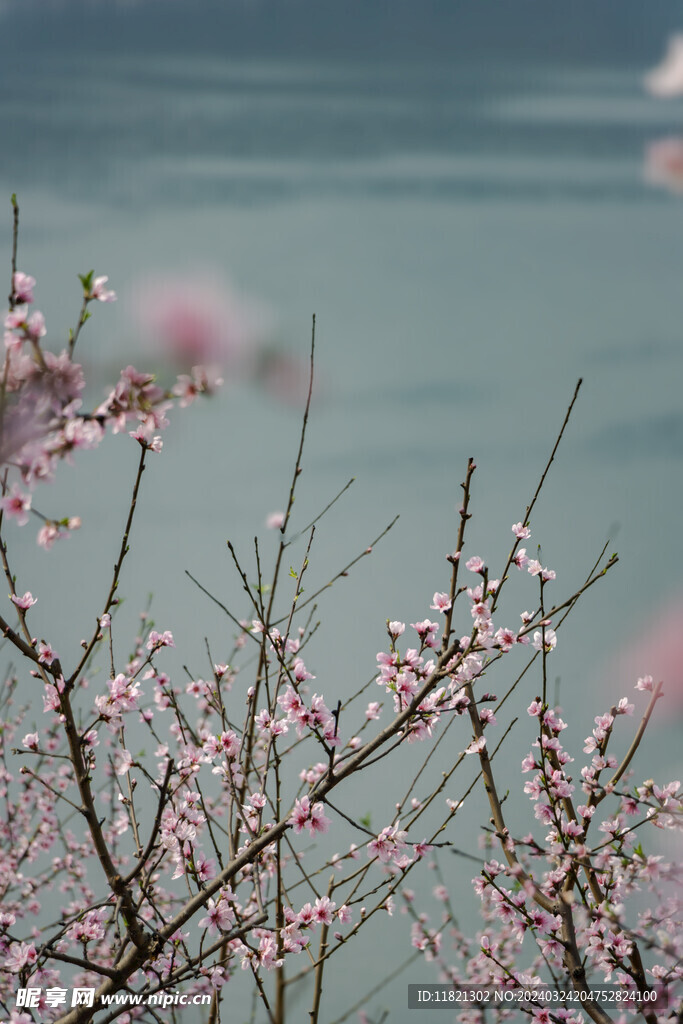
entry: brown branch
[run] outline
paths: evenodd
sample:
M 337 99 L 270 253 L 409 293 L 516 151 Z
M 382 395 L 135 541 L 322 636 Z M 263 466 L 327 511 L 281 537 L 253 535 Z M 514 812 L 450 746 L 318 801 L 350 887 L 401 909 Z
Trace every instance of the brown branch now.
M 572 398 L 569 405 L 562 425 L 556 439 L 551 453 L 531 501 L 526 510 L 522 525 L 528 526 L 531 514 L 542 489 L 551 466 L 569 421 L 581 387 L 584 379 L 579 378 Z M 501 577 L 501 583 L 497 590 L 492 603 L 492 613 L 495 611 L 500 593 L 520 541 L 517 539 L 511 550 Z
M 327 949 L 329 929 L 329 925 L 324 923 L 321 930 L 314 981 L 314 994 L 312 1007 L 309 1012 L 310 1024 L 317 1024 L 319 1015 L 322 992 L 322 988 L 323 974 L 326 963 L 326 959 L 325 954 Z M 332 876 L 328 884 L 327 897 L 330 897 L 334 889 L 334 876 Z
M 173 759 L 169 759 L 167 763 L 165 775 L 160 792 L 155 818 L 151 834 L 145 849 L 139 856 L 137 865 L 123 880 L 123 884 L 127 886 L 140 874 L 152 853 L 160 827 L 162 816 L 166 803 L 169 786 L 174 767 Z
M 605 788 L 604 793 L 598 797 L 593 801 L 596 805 L 613 789 L 625 773 L 639 746 L 654 709 L 656 702 L 660 698 L 664 682 L 660 681 L 657 685 L 655 689 L 632 742 L 621 764 Z
M 147 448 L 141 444 L 141 451 L 128 514 L 123 534 L 118 558 L 115 564 L 111 585 L 103 609 L 102 614 L 108 613 L 113 605 L 123 563 L 129 548 L 128 542 L 135 512 L 142 475 L 145 469 L 145 463 Z M 100 632 L 98 619 L 97 627 L 78 664 L 66 683 L 66 692 L 70 691 L 87 662 L 97 641 Z
M 449 596 L 451 604 L 446 614 L 444 630 L 442 638 L 442 649 L 447 647 L 450 639 L 452 619 L 456 595 L 458 574 L 466 524 L 470 517 L 469 506 L 471 491 L 471 480 L 476 467 L 474 459 L 469 457 L 465 480 L 461 485 L 464 492 L 463 504 L 460 510 L 460 521 L 455 552 L 450 557 L 452 564 L 452 570 Z

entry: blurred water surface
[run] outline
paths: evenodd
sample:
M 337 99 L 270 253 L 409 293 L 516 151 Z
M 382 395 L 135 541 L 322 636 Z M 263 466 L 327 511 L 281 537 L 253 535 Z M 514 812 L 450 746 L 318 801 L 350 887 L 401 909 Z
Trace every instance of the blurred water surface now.
M 77 271 L 108 273 L 120 302 L 99 310 L 82 335 L 82 357 L 103 379 L 124 361 L 149 362 L 133 318 L 136 290 L 147 274 L 212 268 L 260 300 L 271 313 L 275 344 L 302 363 L 307 357 L 312 313 L 317 315 L 317 382 L 294 526 L 303 526 L 353 475 L 357 481 L 317 530 L 309 587 L 322 584 L 400 512 L 400 522 L 372 555 L 320 602 L 323 625 L 308 656 L 323 693 L 346 694 L 371 675 L 387 617 L 411 621 L 428 616 L 432 592 L 448 588 L 445 555 L 454 546 L 461 481 L 469 455 L 477 460 L 469 552 L 501 567 L 511 542 L 510 524 L 521 519 L 579 376 L 585 388 L 532 524 L 545 563 L 558 571 L 557 593 L 579 585 L 609 535 L 622 561 L 565 626 L 552 661 L 577 746 L 595 715 L 650 667 L 617 660 L 634 635 L 645 634 L 683 588 L 680 518 L 683 456 L 683 208 L 679 199 L 642 181 L 643 151 L 651 139 L 677 132 L 683 104 L 659 102 L 643 94 L 642 74 L 659 53 L 603 53 L 600 60 L 553 59 L 545 49 L 490 62 L 482 56 L 386 54 L 382 60 L 353 54 L 226 54 L 165 49 L 163 29 L 148 54 L 119 47 L 45 46 L 28 69 L 24 47 L 8 45 L 2 64 L 0 197 L 18 191 L 22 212 L 20 267 L 38 277 L 37 301 L 53 338 L 64 337 L 78 307 Z M 155 620 L 175 633 L 180 664 L 204 673 L 203 636 L 210 636 L 216 661 L 229 649 L 231 628 L 183 574 L 187 568 L 238 614 L 248 613 L 224 543 L 230 538 L 248 561 L 267 514 L 284 505 L 298 437 L 301 409 L 252 383 L 228 385 L 221 397 L 173 417 L 161 459 L 150 461 L 122 588 L 129 626 L 153 589 Z M 42 501 L 49 514 L 82 514 L 81 532 L 46 556 L 24 530 L 7 532 L 21 589 L 40 595 L 34 621 L 62 655 L 88 632 L 114 559 L 137 457 L 134 442 L 119 436 L 63 474 Z M 395 928 L 373 964 L 352 961 L 360 989 L 408 952 L 407 938 Z M 660 729 L 646 774 L 675 771 L 679 719 Z M 535 589 L 525 577 L 509 616 L 534 605 Z M 382 997 L 401 1019 L 404 991 Z M 1 233 L 8 252 L 9 202 Z M 134 35 L 137 6 L 125 12 Z M 476 848 L 474 831 L 461 844 Z

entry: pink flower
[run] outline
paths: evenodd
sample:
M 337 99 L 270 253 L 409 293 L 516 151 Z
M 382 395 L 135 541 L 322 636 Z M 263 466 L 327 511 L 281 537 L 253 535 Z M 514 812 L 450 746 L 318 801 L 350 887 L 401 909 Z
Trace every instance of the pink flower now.
M 307 827 L 312 836 L 317 832 L 323 833 L 327 832 L 331 823 L 330 819 L 324 815 L 322 803 L 317 803 L 312 806 L 310 816 L 310 821 Z
M 669 38 L 666 52 L 664 58 L 660 64 L 646 75 L 644 80 L 645 88 L 654 96 L 661 98 L 670 98 L 683 95 L 683 35 L 675 34 Z
M 180 398 L 180 407 L 184 408 L 191 404 L 199 394 L 213 395 L 217 389 L 223 385 L 224 381 L 216 367 L 209 367 L 201 365 L 196 365 L 191 368 L 191 375 L 182 374 L 178 376 L 176 385 L 172 389 L 174 395 Z
M 37 311 L 31 315 L 26 324 L 26 331 L 28 336 L 32 341 L 37 342 L 47 334 L 44 316 L 41 312 Z
M 38 749 L 39 741 L 38 732 L 28 734 L 24 737 L 22 741 L 22 745 L 26 748 L 34 751 Z
M 516 553 L 512 561 L 521 571 L 528 563 L 530 561 L 526 555 L 526 548 L 520 548 Z
M 226 895 L 222 895 L 219 901 L 209 900 L 207 906 L 208 914 L 197 923 L 200 928 L 208 928 L 212 934 L 223 931 L 228 931 L 235 922 L 235 914 L 230 902 L 235 896 L 229 888 L 225 891 Z
M 156 631 L 152 630 L 149 635 L 146 646 L 148 650 L 152 651 L 165 646 L 171 647 L 175 647 L 173 636 L 170 631 L 164 631 L 163 635 Z
M 34 964 L 37 959 L 37 952 L 34 945 L 23 942 L 12 942 L 9 948 L 9 952 L 5 960 L 4 965 L 5 969 L 13 973 L 18 973 L 25 967 L 30 964 Z
M 426 619 L 420 622 L 411 623 L 411 627 L 415 629 L 421 641 L 425 646 L 434 647 L 437 645 L 436 635 L 439 628 L 438 623 Z
M 5 329 L 9 331 L 21 328 L 25 324 L 27 313 L 26 308 L 22 306 L 9 311 L 5 314 L 4 325 Z
M 13 276 L 13 295 L 14 303 L 27 304 L 32 303 L 34 299 L 32 290 L 36 283 L 35 278 L 18 270 Z
M 381 863 L 387 863 L 401 859 L 405 846 L 406 832 L 399 829 L 398 824 L 385 827 L 376 837 L 368 843 L 367 850 L 368 857 L 373 858 L 377 857 Z
M 34 605 L 37 601 L 30 592 L 26 592 L 21 598 L 16 595 L 11 595 L 12 602 L 19 608 L 25 611 Z
M 54 543 L 61 535 L 57 526 L 52 522 L 47 522 L 40 529 L 37 536 L 37 544 L 46 550 L 50 550 Z
M 517 641 L 517 636 L 511 629 L 505 628 L 499 628 L 495 634 L 495 638 L 500 648 L 503 652 L 508 652 Z
M 298 924 L 302 927 L 310 927 L 314 922 L 313 908 L 309 901 L 303 905 L 296 918 Z
M 123 713 L 139 709 L 138 701 L 141 696 L 140 689 L 140 683 L 129 678 L 120 672 L 114 679 L 107 679 L 108 695 L 98 695 L 95 699 L 95 704 L 98 713 L 113 730 L 121 724 L 120 718 Z
M 89 297 L 95 300 L 106 303 L 116 301 L 117 297 L 115 292 L 104 288 L 109 279 L 108 276 L 101 276 L 94 279 Z
M 273 530 L 281 529 L 285 520 L 285 514 L 279 510 L 268 515 L 266 522 L 266 528 Z
M 51 666 L 54 660 L 58 657 L 57 652 L 52 649 L 49 643 L 42 641 L 38 644 L 38 661 L 48 666 Z
M 334 914 L 337 905 L 326 896 L 323 897 L 316 899 L 313 911 L 314 920 L 318 923 L 329 925 L 333 922 Z
M 331 821 L 324 815 L 323 804 L 319 802 L 311 806 L 309 798 L 305 796 L 300 800 L 296 800 L 294 809 L 288 820 L 293 826 L 295 834 L 300 834 L 305 828 L 312 836 L 317 832 L 324 833 L 328 831 Z
M 557 641 L 555 631 L 549 628 L 545 628 L 545 637 L 543 632 L 539 630 L 534 633 L 532 646 L 539 651 L 545 648 L 546 654 L 556 647 Z
M 627 715 L 632 716 L 634 712 L 634 705 L 628 701 L 627 697 L 622 697 L 619 701 L 617 706 L 616 713 L 620 715 L 626 714 Z
M 485 569 L 485 565 L 484 560 L 477 556 L 472 556 L 465 564 L 467 569 L 474 573 L 481 573 Z
M 0 508 L 9 516 L 17 519 L 18 525 L 23 526 L 28 522 L 29 514 L 31 507 L 31 495 L 23 493 L 15 482 L 11 488 L 10 494 L 0 499 Z
M 121 750 L 117 750 L 114 755 L 114 768 L 117 775 L 124 775 L 128 773 L 133 763 L 133 759 L 129 751 L 125 749 Z
M 526 525 L 525 527 L 521 521 L 517 523 L 513 524 L 512 529 L 513 534 L 520 540 L 525 540 L 530 538 L 531 534 L 530 530 Z
M 263 935 L 259 943 L 259 964 L 269 970 L 279 967 L 285 962 L 282 958 L 277 959 L 277 944 L 275 939 L 272 935 Z
M 444 613 L 448 611 L 452 606 L 450 598 L 448 594 L 440 592 L 436 592 L 433 596 L 433 600 L 430 606 L 431 609 Z
M 53 686 L 46 686 L 43 696 L 44 713 L 51 711 L 59 711 L 60 707 L 59 691 Z
M 158 453 L 163 449 L 163 439 L 158 435 L 154 435 L 155 425 L 153 421 L 141 421 L 137 426 L 135 430 L 128 432 L 129 436 L 140 443 L 146 449 Z
M 86 943 L 101 940 L 105 934 L 105 930 L 103 926 L 103 918 L 106 914 L 105 909 L 101 908 L 100 909 L 88 912 L 69 929 L 69 936 L 79 942 Z
M 544 568 L 537 559 L 527 561 L 527 571 L 533 576 L 541 575 L 542 580 L 545 582 L 556 579 L 556 575 L 555 571 L 550 569 Z
M 491 610 L 487 601 L 479 601 L 472 604 L 471 611 L 474 623 L 478 628 L 487 626 L 491 619 Z

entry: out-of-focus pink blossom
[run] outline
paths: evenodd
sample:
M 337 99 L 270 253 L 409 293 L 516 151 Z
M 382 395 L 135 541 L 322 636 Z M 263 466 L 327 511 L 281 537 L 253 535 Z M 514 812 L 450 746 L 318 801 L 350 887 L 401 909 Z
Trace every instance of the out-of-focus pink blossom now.
M 654 721 L 665 720 L 664 709 L 683 716 L 683 597 L 670 601 L 639 628 L 633 641 L 625 646 L 608 671 L 610 682 L 616 692 L 623 693 L 626 684 L 630 688 L 639 676 L 643 680 L 637 688 L 651 691 L 661 679 L 664 683 L 662 705 L 659 716 L 655 715 Z
M 23 493 L 16 483 L 12 483 L 10 494 L 0 500 L 0 507 L 6 515 L 16 518 L 19 525 L 22 526 L 28 522 L 29 513 L 31 506 L 31 495 Z
M 672 98 L 683 94 L 683 34 L 675 34 L 669 38 L 666 53 L 660 64 L 649 72 L 645 77 L 644 82 L 646 89 L 654 96 L 661 98 Z
M 651 675 L 646 675 L 646 676 L 638 678 L 635 689 L 644 692 L 654 692 L 654 682 Z
M 212 395 L 224 382 L 217 367 L 197 366 L 192 366 L 191 375 L 182 374 L 178 378 L 176 384 L 172 390 L 175 395 L 179 397 L 181 409 L 186 407 L 193 402 L 198 395 L 203 394 Z
M 44 315 L 40 311 L 36 311 L 29 318 L 26 323 L 26 331 L 30 339 L 37 342 L 47 334 Z
M 13 304 L 31 304 L 34 300 L 33 293 L 33 289 L 36 283 L 35 278 L 20 271 L 16 271 L 13 276 Z
M 266 528 L 275 530 L 281 528 L 285 519 L 285 514 L 279 510 L 268 515 L 266 522 Z
M 117 775 L 123 775 L 128 773 L 132 765 L 133 761 L 132 755 L 130 753 L 126 748 L 122 750 L 117 750 L 114 755 L 114 768 Z
M 269 338 L 271 330 L 270 318 L 264 309 L 238 292 L 214 273 L 193 271 L 181 276 L 175 275 L 150 277 L 139 284 L 134 304 L 135 316 L 144 337 L 153 348 L 172 358 L 182 370 L 192 369 L 192 377 L 182 376 L 173 392 L 181 397 L 181 405 L 190 402 L 196 393 L 211 392 L 215 382 L 211 379 L 198 383 L 196 369 L 209 366 L 214 379 L 220 371 L 231 379 L 250 379 L 281 400 L 299 403 L 306 398 L 309 376 L 307 363 L 273 345 Z
M 265 328 L 265 315 L 211 273 L 194 273 L 180 276 L 150 277 L 139 284 L 137 300 L 137 317 L 144 332 L 155 346 L 171 354 L 180 365 L 189 367 L 198 363 L 221 366 L 241 373 L 252 360 Z
M 51 522 L 46 522 L 40 529 L 37 536 L 37 544 L 46 550 L 50 550 L 57 539 L 65 535 L 60 533 L 59 529 L 55 523 Z
M 655 141 L 649 144 L 646 150 L 644 173 L 645 180 L 652 185 L 665 188 L 674 193 L 683 193 L 683 138 L 677 137 L 667 137 Z

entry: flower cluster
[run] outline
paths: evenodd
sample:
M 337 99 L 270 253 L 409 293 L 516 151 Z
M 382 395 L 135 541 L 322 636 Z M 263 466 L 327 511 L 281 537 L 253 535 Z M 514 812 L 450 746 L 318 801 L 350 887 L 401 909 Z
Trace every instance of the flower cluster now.
M 462 560 L 473 461 L 468 465 L 456 552 L 447 556 L 449 578 L 438 585 L 424 620 L 387 620 L 388 648 L 377 654 L 378 672 L 351 691 L 352 659 L 333 632 L 312 694 L 316 605 L 303 589 L 317 517 L 310 525 L 301 569 L 285 575 L 286 553 L 300 536 L 288 530 L 301 463 L 297 459 L 286 511 L 268 518 L 279 529 L 270 579 L 258 544 L 254 569 L 245 570 L 228 544 L 251 610 L 238 618 L 216 597 L 236 631 L 216 661 L 206 640 L 209 668 L 205 680 L 177 661 L 173 632 L 156 628 L 145 611 L 127 656 L 121 655 L 117 595 L 146 454 L 158 450 L 173 400 L 185 405 L 218 384 L 210 372 L 195 367 L 168 392 L 150 375 L 128 365 L 107 397 L 90 412 L 83 412 L 84 374 L 72 356 L 91 303 L 115 300 L 106 278 L 84 275 L 82 315 L 63 352 L 47 351 L 44 317 L 31 311 L 36 281 L 17 270 L 5 323 L 6 360 L 0 395 L 2 482 L 0 528 L 10 518 L 23 527 L 38 513 L 44 547 L 78 527 L 78 519 L 50 520 L 34 509 L 36 486 L 53 478 L 60 461 L 99 444 L 106 431 L 130 433 L 142 450 L 129 516 L 104 604 L 93 611 L 91 635 L 74 648 L 66 636 L 33 636 L 28 627 L 37 599 L 12 565 L 4 536 L 0 544 L 14 626 L 0 617 L 0 627 L 21 667 L 11 666 L 0 685 L 0 1003 L 12 1024 L 58 1024 L 66 1015 L 43 995 L 26 1013 L 13 1002 L 16 989 L 49 991 L 72 985 L 94 987 L 101 998 L 125 989 L 142 997 L 186 984 L 210 998 L 215 1020 L 224 988 L 239 970 L 250 976 L 271 1020 L 291 977 L 313 978 L 313 1020 L 318 1019 L 323 973 L 330 958 L 372 920 L 394 913 L 401 893 L 413 943 L 447 980 L 517 987 L 547 979 L 580 986 L 609 981 L 643 994 L 681 980 L 680 869 L 642 846 L 641 833 L 671 834 L 683 820 L 681 783 L 628 785 L 631 761 L 662 688 L 644 676 L 636 688 L 650 700 L 640 730 L 620 760 L 613 735 L 635 709 L 625 699 L 596 717 L 579 772 L 563 740 L 567 724 L 547 700 L 547 668 L 565 612 L 615 563 L 614 558 L 596 567 L 583 585 L 551 607 L 556 574 L 519 546 L 531 537 L 529 515 L 512 526 L 513 548 L 497 579 L 479 554 Z M 478 763 L 490 809 L 485 862 L 473 885 L 481 900 L 485 927 L 472 942 L 459 930 L 443 875 L 432 889 L 442 920 L 434 926 L 405 884 L 419 865 L 456 852 L 447 833 L 472 790 L 471 779 L 455 792 L 455 772 Z M 541 668 L 542 694 L 527 707 L 534 738 L 521 766 L 534 825 L 528 833 L 508 823 L 506 800 L 496 788 L 494 745 L 486 743 L 504 704 L 482 686 L 489 674 L 524 657 Z M 515 630 L 499 614 L 512 577 L 532 604 Z M 571 1010 L 532 1005 L 531 1019 L 578 1024 L 582 1016 Z M 371 786 L 375 764 L 400 765 L 381 786 Z M 41 687 L 44 713 L 39 728 L 31 718 Z M 681 1000 L 658 1016 L 657 1024 L 677 1018 Z M 475 1024 L 481 1011 L 468 1008 L 458 1018 Z M 151 1019 L 141 1001 L 128 1019 Z M 390 700 L 370 700 L 378 685 Z M 345 577 L 358 558 L 331 578 Z M 293 973 L 279 970 L 296 957 Z
M 570 988 L 573 965 L 580 963 L 588 1000 L 591 985 L 617 984 L 619 990 L 638 995 L 658 1023 L 676 1020 L 681 998 L 670 998 L 683 980 L 681 930 L 680 867 L 643 851 L 642 831 L 653 825 L 665 830 L 680 830 L 683 819 L 683 791 L 678 780 L 661 787 L 650 782 L 632 789 L 618 788 L 628 763 L 606 753 L 617 717 L 633 715 L 634 706 L 624 697 L 607 713 L 595 717 L 595 727 L 583 746 L 592 759 L 581 771 L 582 804 L 575 801 L 576 788 L 569 773 L 573 759 L 560 740 L 567 726 L 559 713 L 537 698 L 527 710 L 537 725 L 538 736 L 522 763 L 522 773 L 531 776 L 523 787 L 534 805 L 534 816 L 544 831 L 542 837 L 530 833 L 514 839 L 505 828 L 498 835 L 504 862 L 490 858 L 472 883 L 481 900 L 485 929 L 477 935 L 478 950 L 460 933 L 444 887 L 442 897 L 448 906 L 441 928 L 431 927 L 428 914 L 416 915 L 410 899 L 406 908 L 413 916 L 412 943 L 429 960 L 436 960 L 442 980 L 519 989 L 553 985 Z M 583 1022 L 585 1017 L 545 1006 L 529 997 L 533 1020 Z M 463 1010 L 456 1018 L 466 1024 L 479 1024 L 478 1011 Z M 452 937 L 455 962 L 449 960 L 443 941 L 446 928 Z M 650 899 L 638 910 L 638 894 L 649 889 Z M 617 803 L 610 813 L 599 806 L 608 799 Z M 667 1000 L 656 1002 L 662 985 L 666 985 Z M 513 1019 L 503 1007 L 494 1019 Z M 637 690 L 652 689 L 651 682 L 638 681 Z M 654 954 L 644 964 L 639 947 Z
M 83 409 L 83 393 L 86 383 L 82 365 L 74 360 L 74 349 L 80 331 L 91 315 L 88 307 L 94 302 L 109 303 L 116 300 L 116 293 L 107 287 L 107 276 L 82 275 L 83 305 L 77 328 L 71 332 L 67 347 L 56 353 L 45 347 L 47 329 L 43 313 L 29 310 L 34 301 L 35 278 L 19 270 L 13 274 L 9 309 L 4 318 L 5 361 L 0 383 L 2 398 L 0 418 L 0 464 L 11 467 L 12 481 L 4 474 L 0 510 L 24 527 L 33 508 L 33 490 L 38 483 L 53 481 L 61 459 L 71 463 L 77 451 L 98 448 L 108 428 L 115 434 L 131 426 L 129 434 L 148 450 L 159 452 L 163 444 L 158 432 L 168 425 L 167 414 L 177 396 L 184 407 L 200 394 L 211 394 L 223 381 L 200 366 L 193 367 L 190 376 L 182 375 L 169 393 L 157 384 L 153 376 L 128 366 L 121 373 L 119 381 L 104 400 L 92 412 Z M 45 549 L 80 525 L 80 518 L 51 519 L 41 515 L 42 524 L 37 540 Z

